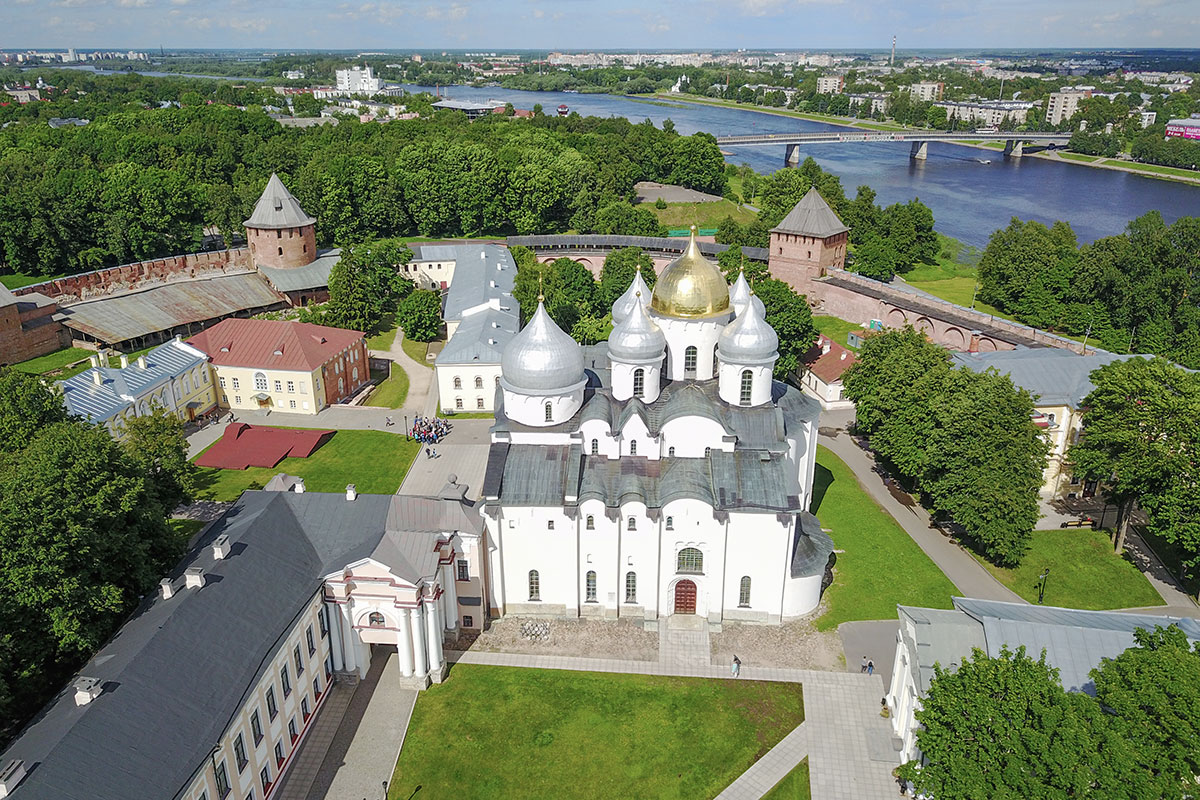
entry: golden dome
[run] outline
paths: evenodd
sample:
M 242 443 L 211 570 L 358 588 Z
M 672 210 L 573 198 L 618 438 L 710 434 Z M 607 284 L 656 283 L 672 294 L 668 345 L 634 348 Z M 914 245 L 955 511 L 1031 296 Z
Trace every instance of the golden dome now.
M 730 301 L 728 285 L 716 265 L 704 258 L 699 249 L 696 239 L 697 228 L 693 224 L 690 231 L 690 241 L 684 253 L 670 263 L 659 278 L 654 288 L 650 308 L 664 316 L 693 319 L 719 316 L 729 311 Z

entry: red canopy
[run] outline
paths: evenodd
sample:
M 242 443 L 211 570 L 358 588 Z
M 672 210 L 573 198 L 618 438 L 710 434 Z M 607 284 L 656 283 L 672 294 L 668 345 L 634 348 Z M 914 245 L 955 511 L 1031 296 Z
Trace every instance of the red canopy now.
M 222 438 L 197 458 L 195 462 L 198 466 L 228 469 L 245 469 L 249 467 L 273 467 L 286 457 L 307 458 L 335 431 L 330 430 L 294 429 L 254 426 L 244 423 L 231 423 L 226 426 Z

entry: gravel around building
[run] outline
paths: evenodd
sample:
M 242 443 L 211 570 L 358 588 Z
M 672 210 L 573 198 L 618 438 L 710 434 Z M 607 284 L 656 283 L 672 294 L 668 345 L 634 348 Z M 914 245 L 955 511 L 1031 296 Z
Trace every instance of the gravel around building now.
M 462 636 L 457 644 L 448 644 L 447 649 L 513 653 L 652 661 L 657 660 L 659 655 L 659 637 L 657 632 L 647 631 L 629 620 L 549 619 L 536 621 L 550 626 L 547 634 L 538 636 L 536 640 L 522 634 L 523 625 L 533 618 L 507 616 L 502 619 L 493 621 L 487 630 L 475 637 Z
M 714 664 L 730 663 L 735 653 L 747 666 L 837 671 L 844 669 L 841 641 L 836 631 L 824 632 L 816 630 L 809 618 L 779 625 L 761 625 L 732 622 L 725 622 L 720 633 L 711 634 L 712 659 Z

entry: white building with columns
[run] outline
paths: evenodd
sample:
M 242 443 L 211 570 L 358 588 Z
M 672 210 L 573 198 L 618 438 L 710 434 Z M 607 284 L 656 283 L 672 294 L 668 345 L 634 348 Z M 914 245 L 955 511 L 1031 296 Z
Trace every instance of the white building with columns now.
M 639 274 L 613 307 L 614 328 L 608 341 L 585 349 L 558 328 L 541 303 L 528 324 L 504 349 L 483 503 L 491 558 L 490 602 L 495 612 L 547 616 L 630 617 L 651 628 L 671 614 L 699 615 L 716 624 L 728 620 L 775 623 L 810 613 L 818 604 L 833 543 L 808 510 L 812 497 L 819 404 L 798 390 L 771 379 L 779 340 L 742 276 L 731 290 L 716 266 L 701 256 L 693 232 L 688 249 L 664 270 L 652 293 Z

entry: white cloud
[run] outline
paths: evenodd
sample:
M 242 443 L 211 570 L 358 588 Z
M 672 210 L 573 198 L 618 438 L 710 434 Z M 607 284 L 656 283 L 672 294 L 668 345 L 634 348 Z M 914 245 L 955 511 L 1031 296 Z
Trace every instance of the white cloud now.
M 265 18 L 243 18 L 241 19 L 231 19 L 225 24 L 228 28 L 238 33 L 263 33 L 268 29 L 270 22 Z

